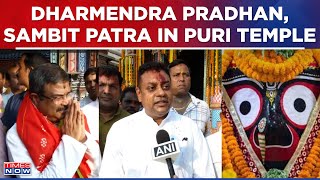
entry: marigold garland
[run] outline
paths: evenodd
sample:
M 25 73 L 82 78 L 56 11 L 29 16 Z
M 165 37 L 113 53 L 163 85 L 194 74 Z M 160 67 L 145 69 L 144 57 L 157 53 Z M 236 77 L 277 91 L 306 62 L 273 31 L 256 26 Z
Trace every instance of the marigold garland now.
M 222 173 L 222 177 L 225 178 L 237 178 L 237 177 L 236 173 L 232 170 L 230 169 L 226 169 L 228 170 L 223 170 Z
M 242 151 L 239 146 L 236 138 L 234 134 L 233 129 L 227 119 L 222 115 L 221 114 L 222 122 L 223 133 L 222 138 L 222 161 L 223 169 L 226 170 L 230 170 L 234 171 L 237 175 L 238 177 L 243 178 L 252 178 L 256 177 L 254 173 L 252 172 L 244 158 Z
M 222 160 L 223 158 L 222 164 L 224 168 L 224 169 L 228 169 L 233 170 L 233 166 L 231 162 L 230 155 L 227 148 L 227 144 L 226 144 L 224 136 L 222 134 Z
M 320 68 L 320 49 L 313 49 L 312 52 L 313 52 L 313 56 L 317 63 Z
M 244 158 L 244 156 L 241 150 L 234 134 L 233 129 L 231 125 L 225 117 L 221 114 L 223 130 L 222 141 L 222 166 L 224 170 L 230 170 L 235 172 L 241 178 L 252 178 L 256 177 L 254 173 L 250 170 L 247 163 Z M 317 133 L 317 137 L 314 139 L 314 143 L 299 174 L 298 175 L 299 178 L 320 178 L 320 129 Z
M 232 50 L 225 50 L 222 56 L 222 68 L 221 72 L 223 76 L 226 71 L 228 67 L 232 61 L 233 59 L 233 55 L 234 51 Z
M 287 59 L 284 56 L 275 54 L 275 51 L 268 51 L 267 49 L 263 55 L 261 51 L 241 50 L 231 50 L 225 51 L 222 57 L 222 74 L 226 73 L 225 72 L 233 59 L 237 66 L 246 76 L 264 82 L 285 82 L 292 79 L 299 74 L 305 69 L 315 60 L 317 61 L 318 65 L 320 65 L 320 50 L 312 50 L 297 50 L 292 56 Z
M 320 68 L 320 49 L 315 49 L 311 50 L 298 50 L 288 59 L 282 56 L 277 56 L 274 51 L 267 51 L 264 56 L 268 57 L 263 59 L 261 51 L 237 50 L 226 50 L 222 56 L 222 74 L 223 76 L 232 61 L 234 61 L 239 69 L 247 76 L 262 82 L 285 82 L 292 79 L 299 74 L 305 69 L 315 60 Z M 236 172 L 238 176 L 243 178 L 247 177 L 255 177 L 255 174 L 250 170 L 242 152 L 236 139 L 231 125 L 223 115 L 221 116 L 223 129 L 223 152 L 222 150 L 223 158 L 223 167 L 224 171 L 229 170 Z M 314 143 L 298 177 L 303 178 L 312 177 L 312 178 L 316 177 L 320 178 L 320 129 L 317 134 L 319 135 L 315 138 Z
M 303 178 L 313 178 L 320 177 L 320 162 L 319 164 L 320 157 L 319 159 L 320 151 L 320 131 L 318 131 L 318 134 L 314 141 L 314 144 L 313 144 L 309 154 L 306 159 L 306 161 L 303 166 L 302 169 L 299 174 L 298 177 Z
M 280 61 L 273 61 L 269 62 L 268 60 L 262 59 L 256 56 L 253 51 L 247 50 L 236 50 L 234 53 L 234 60 L 237 66 L 241 71 L 249 77 L 263 82 L 285 82 L 292 79 L 299 74 L 306 68 L 307 68 L 310 63 L 314 61 L 313 56 L 312 50 L 299 50 L 295 52 L 293 56 L 283 61 L 279 60 Z

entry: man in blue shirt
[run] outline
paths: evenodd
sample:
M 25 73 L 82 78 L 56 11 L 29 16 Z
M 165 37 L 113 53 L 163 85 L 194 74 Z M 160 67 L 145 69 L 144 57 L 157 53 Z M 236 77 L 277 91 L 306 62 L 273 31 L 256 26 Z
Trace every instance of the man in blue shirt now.
M 49 63 L 50 61 L 42 56 L 41 54 L 33 53 L 26 53 L 21 55 L 21 57 L 17 64 L 18 64 L 19 67 L 17 75 L 18 76 L 19 84 L 23 85 L 29 88 L 29 73 L 36 67 L 42 64 Z M 15 124 L 20 105 L 24 97 L 26 92 L 24 90 L 24 92 L 17 94 L 13 96 L 9 99 L 4 111 L 3 117 L 1 119 L 2 122 L 6 131 L 12 127 Z

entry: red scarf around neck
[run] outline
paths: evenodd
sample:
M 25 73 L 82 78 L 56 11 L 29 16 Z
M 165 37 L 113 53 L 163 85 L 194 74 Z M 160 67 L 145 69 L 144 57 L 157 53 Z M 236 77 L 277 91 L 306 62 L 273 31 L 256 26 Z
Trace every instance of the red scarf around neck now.
M 28 151 L 34 164 L 41 173 L 46 167 L 50 161 L 55 150 L 59 144 L 61 140 L 62 135 L 59 128 L 57 127 L 44 116 L 33 104 L 30 98 L 29 92 L 27 93 L 22 102 L 19 110 L 16 125 L 18 134 Z M 89 159 L 87 153 L 86 153 L 77 171 L 74 176 L 74 178 L 88 178 L 91 171 L 86 161 Z M 85 117 L 85 129 L 89 132 L 88 126 Z

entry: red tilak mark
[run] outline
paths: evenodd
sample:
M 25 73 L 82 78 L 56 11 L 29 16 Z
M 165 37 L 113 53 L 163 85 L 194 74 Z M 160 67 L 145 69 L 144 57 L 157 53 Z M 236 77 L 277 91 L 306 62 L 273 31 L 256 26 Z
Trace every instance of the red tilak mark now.
M 158 79 L 158 80 L 161 84 L 166 82 L 166 78 L 163 74 L 162 75 L 159 71 L 157 79 Z

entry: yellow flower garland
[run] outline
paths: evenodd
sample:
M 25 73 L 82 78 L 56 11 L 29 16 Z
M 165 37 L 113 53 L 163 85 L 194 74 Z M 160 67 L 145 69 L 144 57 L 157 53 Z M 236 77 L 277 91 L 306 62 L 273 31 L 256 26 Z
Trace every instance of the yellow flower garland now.
M 236 50 L 234 54 L 234 59 L 237 65 L 241 71 L 249 77 L 263 82 L 285 82 L 292 79 L 299 74 L 314 60 L 312 56 L 313 54 L 311 50 L 299 50 L 295 52 L 293 56 L 281 63 L 274 63 L 270 62 L 260 59 L 249 50 Z
M 299 74 L 305 69 L 315 60 L 316 60 L 320 66 L 320 50 L 297 50 L 294 55 L 287 59 L 280 55 L 276 55 L 274 51 L 266 51 L 264 59 L 261 54 L 250 50 L 229 50 L 225 51 L 222 57 L 222 74 L 224 74 L 233 59 L 239 69 L 247 76 L 256 80 L 264 82 L 285 82 L 292 79 Z
M 313 52 L 313 56 L 316 61 L 317 62 L 319 67 L 320 67 L 320 49 L 313 49 L 312 52 Z
M 320 158 L 319 159 L 320 151 L 320 131 L 318 131 L 318 135 L 315 139 L 309 154 L 306 159 L 306 161 L 303 166 L 302 169 L 299 174 L 298 177 L 303 178 L 315 178 L 320 177 L 320 166 L 319 162 Z
M 244 160 L 244 156 L 234 135 L 233 129 L 227 119 L 223 115 L 222 118 L 223 133 L 222 138 L 222 163 L 223 171 L 235 172 L 240 178 L 252 178 L 256 177 L 254 173 L 249 168 L 246 161 Z M 320 129 L 318 135 L 315 139 L 309 154 L 306 159 L 306 161 L 303 166 L 298 176 L 300 178 L 320 178 L 320 162 L 319 164 L 320 158 Z
M 225 50 L 222 56 L 222 68 L 221 72 L 223 76 L 226 71 L 231 62 L 232 62 L 233 56 L 234 51 L 232 50 Z
M 226 178 L 231 178 L 230 176 L 234 175 L 236 178 L 236 173 L 234 172 L 232 163 L 231 162 L 230 155 L 227 148 L 227 143 L 225 141 L 224 135 L 222 135 L 222 156 L 223 162 L 222 160 L 222 165 L 224 168 L 224 172 L 227 172 L 223 174 L 223 177 Z
M 234 135 L 233 129 L 227 119 L 222 115 L 221 114 L 222 122 L 223 133 L 222 144 L 222 163 L 224 171 L 228 170 L 230 171 L 234 171 L 237 175 L 238 177 L 243 178 L 252 178 L 256 177 L 254 173 L 252 172 L 244 158 L 244 156 L 239 146 L 236 138 Z
M 315 60 L 320 68 L 320 49 L 314 49 L 312 50 L 299 50 L 295 52 L 293 56 L 287 59 L 283 57 L 274 55 L 272 51 L 268 52 L 270 58 L 265 58 L 262 60 L 262 54 L 257 53 L 247 50 L 226 50 L 222 56 L 222 74 L 223 76 L 233 59 L 237 66 L 246 76 L 247 76 L 262 82 L 284 82 L 292 79 L 303 71 L 311 63 Z M 222 136 L 223 148 L 222 152 L 223 160 L 223 172 L 227 171 L 236 172 L 239 177 L 255 177 L 255 174 L 251 171 L 243 157 L 244 156 L 234 135 L 233 128 L 225 117 L 221 115 L 223 130 L 223 138 Z M 309 154 L 298 176 L 303 178 L 310 177 L 316 177 L 320 178 L 320 129 Z

